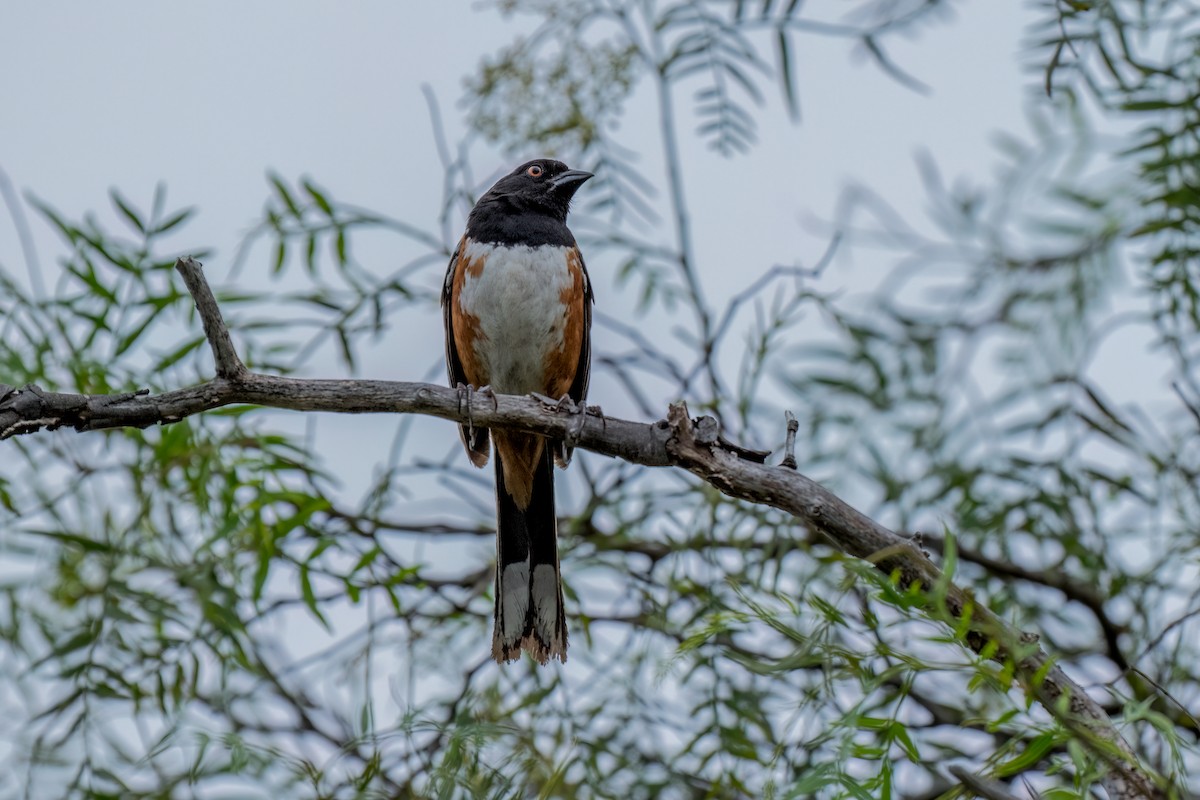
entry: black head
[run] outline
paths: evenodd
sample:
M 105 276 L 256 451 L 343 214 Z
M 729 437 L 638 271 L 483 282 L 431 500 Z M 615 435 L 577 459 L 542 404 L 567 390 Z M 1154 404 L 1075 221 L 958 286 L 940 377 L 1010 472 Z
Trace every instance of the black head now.
M 586 171 L 569 169 L 562 161 L 541 158 L 526 162 L 501 179 L 480 199 L 478 206 L 493 205 L 506 206 L 511 212 L 529 212 L 549 216 L 561 222 L 565 222 L 572 197 L 582 184 L 594 175 Z

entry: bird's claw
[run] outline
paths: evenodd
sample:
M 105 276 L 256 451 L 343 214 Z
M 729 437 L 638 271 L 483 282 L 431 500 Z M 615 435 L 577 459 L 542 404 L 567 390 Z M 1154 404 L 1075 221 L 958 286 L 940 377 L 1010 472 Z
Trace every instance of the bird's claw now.
M 555 410 L 568 413 L 573 418 L 568 428 L 567 435 L 565 440 L 568 446 L 574 447 L 578 442 L 586 425 L 587 407 L 583 402 L 576 403 L 569 395 L 565 395 L 558 400 Z
M 463 411 L 463 406 L 465 401 L 467 416 L 467 430 L 468 442 L 472 439 L 474 434 L 474 430 L 471 405 L 475 389 L 471 385 L 458 382 L 455 388 L 457 395 L 459 412 Z
M 597 405 L 587 405 L 582 402 L 576 402 L 567 394 L 556 400 L 549 396 L 536 392 L 531 392 L 530 396 L 538 401 L 548 410 L 571 415 L 572 421 L 564 441 L 569 447 L 574 447 L 581 436 L 586 423 L 587 416 L 600 416 L 602 426 L 606 425 L 601 407 Z
M 471 385 L 460 382 L 455 387 L 458 394 L 458 408 L 461 413 L 465 401 L 467 420 L 467 426 L 468 438 L 474 438 L 474 426 L 472 410 L 473 400 L 476 393 L 491 400 L 493 407 L 493 411 L 498 411 L 498 399 L 489 384 L 478 389 Z

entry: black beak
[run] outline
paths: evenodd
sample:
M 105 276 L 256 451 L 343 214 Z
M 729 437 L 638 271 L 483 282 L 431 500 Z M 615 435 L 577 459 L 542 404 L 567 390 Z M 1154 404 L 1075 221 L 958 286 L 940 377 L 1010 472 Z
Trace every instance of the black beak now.
M 559 189 L 563 187 L 572 187 L 573 192 L 579 185 L 594 176 L 592 173 L 581 170 L 569 170 L 552 178 L 549 182 L 555 189 Z

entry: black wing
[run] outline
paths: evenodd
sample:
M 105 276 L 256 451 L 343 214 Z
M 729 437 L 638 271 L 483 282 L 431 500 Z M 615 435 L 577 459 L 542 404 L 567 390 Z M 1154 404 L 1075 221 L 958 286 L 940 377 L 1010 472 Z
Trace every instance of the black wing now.
M 461 252 L 467 240 L 464 236 L 450 261 L 443 286 L 441 298 L 445 336 L 445 352 L 450 386 L 455 387 L 468 384 L 455 343 L 451 307 L 453 283 Z M 484 428 L 460 425 L 460 435 L 470 460 L 476 467 L 483 467 L 489 459 L 490 446 L 488 429 Z M 586 379 L 584 385 L 586 390 Z

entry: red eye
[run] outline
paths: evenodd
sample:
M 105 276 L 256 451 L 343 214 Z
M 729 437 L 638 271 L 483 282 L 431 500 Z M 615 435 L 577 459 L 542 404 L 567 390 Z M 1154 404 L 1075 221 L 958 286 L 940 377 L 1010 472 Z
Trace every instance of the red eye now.
M 540 177 L 543 173 L 543 169 L 539 164 L 534 164 L 529 167 L 526 171 L 528 175 L 535 178 Z

